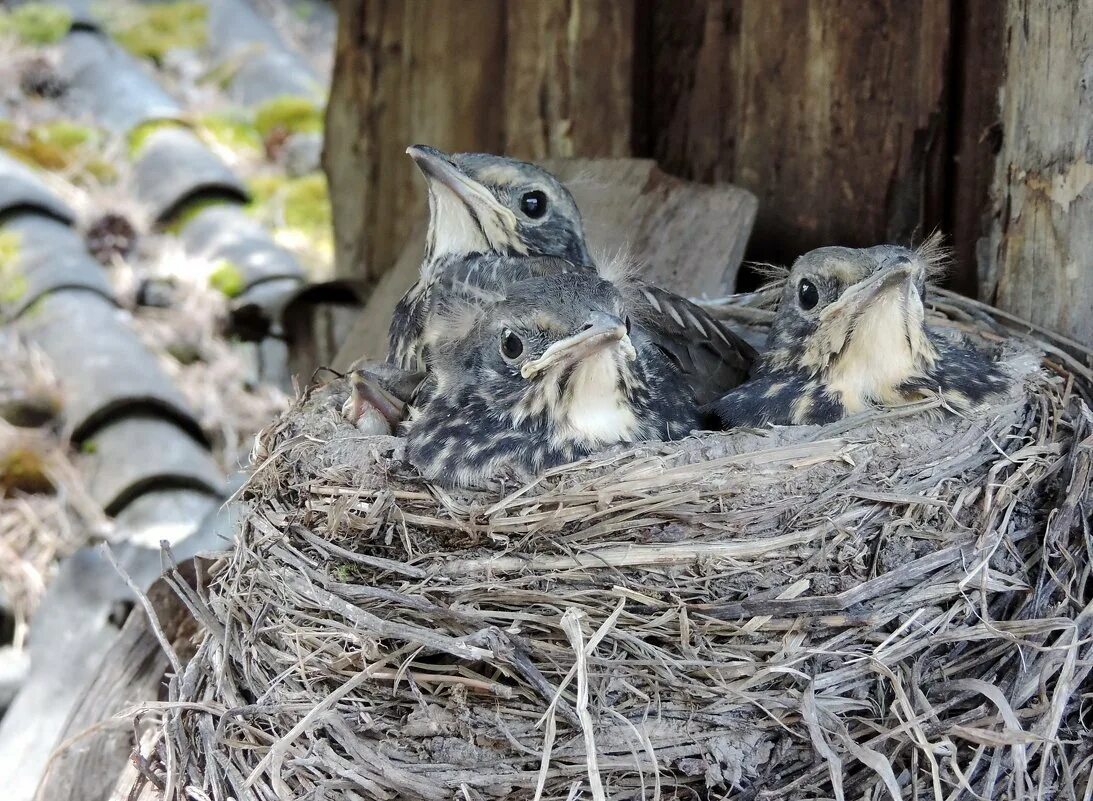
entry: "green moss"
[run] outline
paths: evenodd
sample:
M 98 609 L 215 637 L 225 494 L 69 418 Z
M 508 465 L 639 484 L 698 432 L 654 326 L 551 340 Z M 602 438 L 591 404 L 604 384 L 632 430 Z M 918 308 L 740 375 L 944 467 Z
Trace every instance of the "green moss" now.
M 282 227 L 275 232 L 291 239 L 303 239 L 307 248 L 324 260 L 330 257 L 333 251 L 332 228 L 332 213 L 326 178 L 322 173 L 313 173 L 296 178 L 287 178 L 279 176 L 267 176 L 255 179 L 248 185 L 252 195 L 251 211 L 269 225 L 278 225 Z
M 321 173 L 314 173 L 296 178 L 288 178 L 281 176 L 265 176 L 254 179 L 248 185 L 253 200 L 247 209 L 273 230 L 278 241 L 296 252 L 307 264 L 309 268 L 320 272 L 328 267 L 333 257 L 333 235 L 331 206 L 325 176 Z
M 22 244 L 20 235 L 16 232 L 12 231 L 0 231 L 0 268 L 4 268 L 13 264 L 18 259 L 21 249 Z
M 353 565 L 346 563 L 335 565 L 331 571 L 331 575 L 338 583 L 350 583 L 354 577 L 355 572 Z
M 260 153 L 263 149 L 263 139 L 254 125 L 247 119 L 239 115 L 224 113 L 216 113 L 203 116 L 199 121 L 199 127 L 202 134 L 207 138 L 234 152 L 245 152 Z
M 168 51 L 179 49 L 199 49 L 205 45 L 207 36 L 207 9 L 205 4 L 200 2 L 165 2 L 127 6 L 123 12 L 118 11 L 106 12 L 106 20 L 109 31 L 121 46 L 136 56 L 161 61 Z
M 20 236 L 16 233 L 10 231 L 0 232 L 0 304 L 12 304 L 18 302 L 26 293 L 29 287 L 27 279 L 20 269 L 17 262 L 21 246 Z
M 13 491 L 32 493 L 50 493 L 53 489 L 45 457 L 32 445 L 27 446 L 17 445 L 6 450 L 0 457 L 0 486 L 6 494 Z
M 257 107 L 254 126 L 264 139 L 277 131 L 286 134 L 322 132 L 323 127 L 323 111 L 312 98 L 286 95 L 269 100 Z
M 325 175 L 318 172 L 286 182 L 284 201 L 284 213 L 285 223 L 291 227 L 313 232 L 328 231 L 332 225 L 332 212 Z
M 29 133 L 30 138 L 41 143 L 48 144 L 67 150 L 73 150 L 96 143 L 99 137 L 97 129 L 63 120 L 58 120 L 33 128 Z
M 0 12 L 0 33 L 8 33 L 17 37 L 22 41 L 29 44 L 44 45 L 55 43 L 65 36 L 71 27 L 72 19 L 70 12 L 65 8 L 46 3 L 30 3 L 20 6 L 7 13 Z
M 209 285 L 229 298 L 237 297 L 245 288 L 244 276 L 238 266 L 227 260 L 221 260 L 209 276 Z
M 102 134 L 98 129 L 64 120 L 59 120 L 21 131 L 9 124 L 0 126 L 0 147 L 22 161 L 46 170 L 69 172 L 68 178 L 78 185 L 111 183 L 117 179 L 117 173 L 112 164 L 98 156 L 98 146 L 102 141 Z
M 157 119 L 140 123 L 131 130 L 128 135 L 128 146 L 130 158 L 136 161 L 151 135 L 160 130 L 175 127 L 185 127 L 180 121 L 171 119 Z

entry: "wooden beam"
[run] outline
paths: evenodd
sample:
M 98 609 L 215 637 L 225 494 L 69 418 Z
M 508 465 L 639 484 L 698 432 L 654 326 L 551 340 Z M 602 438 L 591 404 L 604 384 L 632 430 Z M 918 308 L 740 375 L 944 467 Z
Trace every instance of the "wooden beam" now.
M 524 159 L 625 156 L 630 154 L 634 25 L 634 0 L 542 0 L 528 3 L 517 2 L 507 5 L 504 112 L 505 152 Z
M 1005 77 L 1003 86 L 1002 141 L 993 184 L 994 218 L 980 296 L 1006 310 L 1089 345 L 1093 343 L 1093 72 L 1093 4 L 1068 0 L 1042 0 L 1036 3 L 1008 0 L 1005 21 Z
M 906 3 L 899 0 L 831 0 L 827 2 L 796 3 L 747 0 L 729 4 L 707 0 L 655 5 L 649 41 L 653 52 L 634 56 L 652 59 L 649 138 L 652 154 L 669 172 L 699 181 L 730 181 L 754 192 L 760 198 L 752 256 L 784 262 L 807 250 L 826 244 L 867 245 L 921 235 L 942 221 L 940 196 L 946 143 L 944 120 L 950 17 L 949 0 Z

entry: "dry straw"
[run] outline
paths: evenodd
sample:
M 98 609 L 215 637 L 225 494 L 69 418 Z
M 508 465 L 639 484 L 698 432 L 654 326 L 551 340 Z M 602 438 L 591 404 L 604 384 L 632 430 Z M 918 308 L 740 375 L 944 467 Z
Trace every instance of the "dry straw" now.
M 212 562 L 198 591 L 180 590 L 205 629 L 194 654 L 170 680 L 170 704 L 155 706 L 135 792 L 173 799 L 512 799 L 1089 798 L 1093 788 L 1093 597 L 1090 481 L 1093 457 L 1090 354 L 963 299 L 940 292 L 933 315 L 1005 349 L 1022 388 L 973 418 L 939 414 L 936 402 L 829 425 L 701 437 L 610 452 L 547 475 L 531 486 L 481 494 L 451 493 L 415 482 L 401 463 L 397 440 L 359 438 L 336 416 L 337 389 L 317 390 L 261 436 L 236 550 Z M 710 306 L 759 327 L 769 319 L 770 292 Z

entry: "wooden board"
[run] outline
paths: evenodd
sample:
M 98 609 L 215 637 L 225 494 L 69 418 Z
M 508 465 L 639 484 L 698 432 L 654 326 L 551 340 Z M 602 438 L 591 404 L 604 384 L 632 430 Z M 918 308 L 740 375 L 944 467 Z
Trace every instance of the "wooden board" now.
M 980 290 L 982 297 L 1019 316 L 1093 346 L 1093 66 L 1093 3 L 1056 0 L 1029 3 L 1012 0 L 1006 4 L 1006 45 L 1001 149 L 995 171 L 993 223 L 987 261 Z

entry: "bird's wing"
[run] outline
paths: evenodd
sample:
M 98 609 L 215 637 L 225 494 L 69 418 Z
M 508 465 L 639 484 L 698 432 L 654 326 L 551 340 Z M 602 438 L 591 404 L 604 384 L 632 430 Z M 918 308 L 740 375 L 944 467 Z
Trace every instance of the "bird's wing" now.
M 707 403 L 745 381 L 757 357 L 755 349 L 725 325 L 691 302 L 673 293 L 648 284 L 636 282 L 627 289 L 635 320 L 660 350 L 677 365 L 690 385 L 700 403 Z

